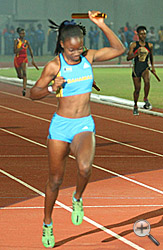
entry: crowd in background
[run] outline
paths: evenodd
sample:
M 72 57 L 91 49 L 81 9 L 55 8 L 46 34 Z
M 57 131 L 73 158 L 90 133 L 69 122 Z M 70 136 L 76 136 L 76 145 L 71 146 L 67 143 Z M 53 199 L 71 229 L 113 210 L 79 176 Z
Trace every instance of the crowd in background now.
M 29 24 L 29 26 L 27 29 L 23 26 L 25 25 L 20 25 L 20 27 L 25 29 L 26 34 L 25 39 L 28 40 L 32 48 L 34 56 L 43 56 L 43 47 L 45 42 L 46 36 L 44 31 L 42 28 L 42 24 L 38 23 L 37 28 L 35 28 L 33 24 Z M 13 26 L 9 26 L 8 23 L 5 28 L 0 32 L 0 54 L 2 54 L 2 39 L 4 39 L 4 55 L 13 55 L 13 51 L 14 39 L 18 38 L 19 36 L 16 30 L 18 28 Z M 54 40 L 56 40 L 56 32 L 49 30 L 48 33 L 48 52 L 49 50 L 52 54 L 52 50 L 54 53 Z
M 148 29 L 147 34 L 146 41 L 152 43 L 153 45 L 154 51 L 154 55 L 163 55 L 163 26 L 160 26 L 159 30 L 157 31 L 156 32 L 155 27 L 152 26 Z M 120 27 L 117 34 L 119 38 L 122 42 L 126 48 L 126 51 L 129 47 L 130 43 L 134 41 L 138 41 L 138 36 L 136 30 L 139 25 L 137 24 L 133 27 L 130 26 L 129 22 L 126 22 L 126 24 L 124 27 Z M 100 36 L 100 32 L 95 26 L 95 30 L 91 25 L 90 30 L 88 33 L 89 41 L 89 48 L 96 49 L 98 49 L 99 40 Z M 106 35 L 102 35 L 103 47 L 108 46 L 108 42 L 105 36 Z
M 33 24 L 29 24 L 28 28 L 23 27 L 23 25 L 20 26 L 21 28 L 25 28 L 26 34 L 26 39 L 30 42 L 33 52 L 35 56 L 43 56 L 43 48 L 45 43 L 45 39 L 47 39 L 47 52 L 54 56 L 54 51 L 56 43 L 57 32 L 51 29 L 48 30 L 47 35 L 42 28 L 42 24 L 38 24 L 36 29 Z M 0 32 L 0 54 L 13 55 L 13 49 L 14 39 L 18 38 L 18 34 L 15 27 L 7 24 L 5 28 Z M 154 48 L 154 55 L 163 55 L 163 26 L 160 26 L 158 30 L 154 29 L 156 28 L 152 26 L 146 29 L 148 30 L 147 34 L 147 41 L 153 44 Z M 117 34 L 119 38 L 125 46 L 127 51 L 129 44 L 133 41 L 137 41 L 138 39 L 136 30 L 139 25 L 135 25 L 133 28 L 127 21 L 124 27 L 120 27 Z M 91 26 L 86 35 L 89 42 L 89 49 L 99 49 L 99 41 L 101 36 L 104 47 L 109 46 L 108 41 L 103 33 L 101 33 L 97 26 L 95 27 Z M 4 53 L 2 53 L 2 38 L 4 43 Z

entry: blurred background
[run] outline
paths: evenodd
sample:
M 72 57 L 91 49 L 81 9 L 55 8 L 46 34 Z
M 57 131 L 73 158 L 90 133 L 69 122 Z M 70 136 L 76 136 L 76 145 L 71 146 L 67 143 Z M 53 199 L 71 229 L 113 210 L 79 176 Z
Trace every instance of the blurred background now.
M 25 29 L 26 33 L 26 39 L 29 40 L 35 56 L 53 55 L 56 42 L 57 33 L 48 27 L 48 20 L 49 18 L 53 20 L 59 25 L 63 20 L 71 20 L 71 14 L 75 12 L 88 12 L 88 10 L 98 10 L 107 14 L 108 16 L 106 22 L 125 44 L 126 49 L 131 42 L 137 40 L 136 29 L 137 25 L 144 25 L 148 28 L 147 41 L 154 43 L 154 55 L 163 55 L 163 0 L 99 0 L 22 0 L 0 0 L 0 55 L 13 55 L 13 40 L 18 37 L 18 33 L 16 31 L 17 27 L 21 27 Z M 102 33 L 90 20 L 84 19 L 78 20 L 77 18 L 76 22 L 81 22 L 86 26 L 87 32 L 85 39 L 85 47 L 96 49 L 108 45 Z

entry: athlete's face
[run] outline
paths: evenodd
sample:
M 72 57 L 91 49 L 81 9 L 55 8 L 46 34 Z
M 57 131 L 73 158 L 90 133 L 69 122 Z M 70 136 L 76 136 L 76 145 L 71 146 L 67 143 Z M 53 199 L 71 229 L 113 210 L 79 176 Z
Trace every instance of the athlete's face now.
M 21 31 L 19 34 L 20 38 L 24 38 L 25 36 L 25 31 Z
M 143 41 L 146 39 L 146 30 L 140 30 L 138 33 L 139 38 L 142 42 Z
M 64 44 L 61 40 L 61 46 L 62 46 L 64 50 L 64 54 L 68 60 L 73 62 L 78 62 L 80 60 L 80 56 L 83 51 L 83 39 L 79 37 L 71 37 L 73 38 L 69 38 L 64 41 Z

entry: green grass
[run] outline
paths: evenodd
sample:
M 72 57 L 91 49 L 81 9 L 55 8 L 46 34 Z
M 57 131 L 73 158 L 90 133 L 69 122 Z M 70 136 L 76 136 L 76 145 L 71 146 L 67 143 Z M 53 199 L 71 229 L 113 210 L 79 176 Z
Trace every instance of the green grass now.
M 97 84 L 101 89 L 100 93 L 93 89 L 93 93 L 109 96 L 114 96 L 130 100 L 133 100 L 133 84 L 131 74 L 132 69 L 130 68 L 95 68 L 93 69 L 94 73 L 94 77 Z M 153 107 L 158 108 L 163 108 L 163 85 L 162 81 L 158 82 L 155 77 L 151 74 L 151 87 L 149 95 L 149 99 L 153 106 Z M 35 81 L 38 79 L 41 74 L 42 70 L 41 68 L 38 72 L 36 69 L 32 69 L 28 68 L 27 73 L 28 79 Z M 0 74 L 1 76 L 12 77 L 17 77 L 16 74 L 14 67 L 10 69 L 0 69 Z M 156 71 L 160 78 L 163 79 L 163 71 L 161 68 L 157 68 Z M 143 101 L 143 91 L 144 85 L 142 80 L 142 89 L 141 89 L 139 101 Z
M 100 93 L 101 95 L 114 96 L 130 100 L 133 100 L 133 89 L 134 91 L 133 84 L 131 73 L 132 69 L 130 68 L 95 68 L 93 69 L 94 73 L 94 76 L 95 80 L 100 87 L 101 89 Z M 151 74 L 151 86 L 149 95 L 149 99 L 153 106 L 153 107 L 158 108 L 163 108 L 163 85 L 162 81 L 158 82 L 155 77 Z M 160 78 L 163 79 L 163 71 L 161 68 L 157 68 L 156 71 Z M 140 94 L 139 101 L 143 101 L 143 97 L 144 93 L 143 94 L 144 84 L 142 80 L 142 86 Z M 98 93 L 97 91 L 93 90 L 93 93 Z
M 52 55 L 45 55 L 43 56 L 34 56 L 34 60 L 37 62 L 45 62 L 45 63 L 49 61 L 53 58 L 55 57 Z M 13 62 L 14 58 L 14 55 L 0 55 L 0 63 L 3 62 Z M 159 55 L 155 55 L 154 58 L 154 62 L 159 63 L 159 62 L 163 62 L 163 56 Z M 110 63 L 115 62 L 113 63 L 118 63 L 118 60 L 120 59 L 116 58 L 114 60 L 113 58 L 110 62 L 109 60 Z M 126 62 L 126 56 L 122 56 L 122 63 L 125 62 Z M 29 55 L 28 58 L 30 62 L 31 60 L 30 56 Z

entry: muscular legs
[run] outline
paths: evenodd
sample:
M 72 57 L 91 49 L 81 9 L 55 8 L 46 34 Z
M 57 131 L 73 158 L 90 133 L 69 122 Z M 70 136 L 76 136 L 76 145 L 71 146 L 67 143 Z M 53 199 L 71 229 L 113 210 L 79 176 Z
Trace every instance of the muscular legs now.
M 139 77 L 133 77 L 133 80 L 135 89 L 133 94 L 134 100 L 134 107 L 137 108 L 137 104 L 138 100 L 141 87 L 141 78 Z
M 21 66 L 22 67 L 17 68 L 15 67 L 17 74 L 17 75 L 19 79 L 23 79 L 23 94 L 25 97 L 26 86 L 27 82 L 26 67 L 26 63 L 22 63 Z
M 17 77 L 20 79 L 22 79 L 22 74 L 21 67 L 17 68 L 15 66 L 15 69 L 17 73 Z
M 49 178 L 46 186 L 45 199 L 44 221 L 47 225 L 51 223 L 51 218 L 53 207 L 57 198 L 58 194 L 59 188 L 63 180 L 64 173 L 66 161 L 66 159 L 69 153 L 69 144 L 66 142 L 48 139 L 48 143 L 49 165 Z M 91 174 L 91 169 L 95 151 L 95 138 L 94 133 L 90 132 L 83 132 L 76 135 L 73 140 L 71 144 L 71 148 L 72 152 L 76 158 L 77 162 L 77 181 L 75 198 L 80 199 L 87 184 Z
M 26 90 L 27 79 L 26 70 L 26 63 L 22 63 L 22 71 L 23 85 L 23 89 Z
M 55 140 L 48 139 L 48 147 L 49 167 L 49 177 L 48 181 L 46 185 L 45 196 L 45 204 L 44 217 L 44 221 L 47 225 L 51 223 L 51 216 L 53 208 L 54 205 L 58 195 L 59 188 L 63 180 L 64 172 L 65 168 L 66 158 L 69 152 L 69 144 L 66 142 Z
M 150 81 L 149 70 L 148 69 L 144 71 L 142 75 L 144 82 L 144 101 L 147 101 L 150 88 Z
M 75 136 L 71 145 L 71 149 L 76 158 L 77 162 L 77 178 L 76 191 L 75 195 L 74 195 L 76 199 L 80 199 L 83 193 L 91 175 L 92 166 L 93 158 L 94 160 L 95 148 L 95 137 L 94 133 L 90 132 L 84 132 L 80 133 Z
M 144 82 L 144 101 L 147 101 L 150 88 L 150 84 L 149 71 L 147 68 L 142 74 L 142 75 Z M 138 100 L 141 87 L 141 77 L 133 77 L 133 80 L 135 89 L 133 94 L 134 98 L 134 107 L 137 107 L 137 104 Z

